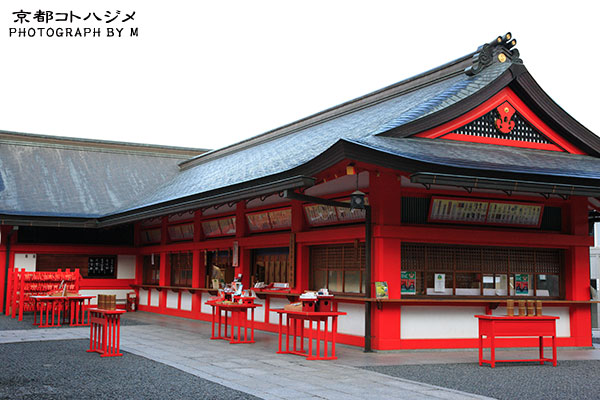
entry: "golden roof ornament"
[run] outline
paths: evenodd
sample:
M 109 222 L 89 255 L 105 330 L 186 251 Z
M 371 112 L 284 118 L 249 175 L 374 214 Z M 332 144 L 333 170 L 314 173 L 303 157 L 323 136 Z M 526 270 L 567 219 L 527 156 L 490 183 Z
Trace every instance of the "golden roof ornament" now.
M 519 51 L 515 48 L 517 41 L 513 38 L 511 33 L 509 32 L 503 36 L 499 36 L 494 40 L 479 47 L 477 51 L 473 56 L 473 64 L 465 69 L 465 73 L 470 76 L 474 76 L 490 65 L 496 60 L 501 63 L 503 63 L 509 60 L 513 62 L 520 62 L 519 55 Z

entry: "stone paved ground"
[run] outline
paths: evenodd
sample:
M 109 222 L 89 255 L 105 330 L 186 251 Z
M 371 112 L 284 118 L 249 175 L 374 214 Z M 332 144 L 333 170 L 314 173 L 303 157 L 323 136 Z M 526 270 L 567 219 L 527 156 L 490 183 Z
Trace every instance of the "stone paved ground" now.
M 524 400 L 534 399 L 557 400 L 571 399 L 584 400 L 597 400 L 600 396 L 599 388 L 600 376 L 600 361 L 596 360 L 584 361 L 577 361 L 563 360 L 556 368 L 548 364 L 543 366 L 531 363 L 513 363 L 499 364 L 493 369 L 489 367 L 481 367 L 474 363 L 431 365 L 417 365 L 365 367 L 365 369 L 407 379 L 480 394 L 500 399 L 511 400 L 515 399 Z
M 77 340 L 63 340 L 0 344 L 0 399 L 142 399 L 146 400 L 179 399 L 211 399 L 226 400 L 257 399 L 256 397 L 212 382 L 181 371 L 175 368 L 132 354 L 126 354 L 122 357 L 112 358 L 101 358 L 98 354 L 85 352 L 90 343 L 86 338 Z
M 254 396 L 266 399 L 362 399 L 375 397 L 405 399 L 458 399 L 481 398 L 485 395 L 500 397 L 485 386 L 490 381 L 496 381 L 501 394 L 510 392 L 513 387 L 511 373 L 516 376 L 541 373 L 559 376 L 579 373 L 579 369 L 587 370 L 576 363 L 573 368 L 565 360 L 600 360 L 600 351 L 595 349 L 579 350 L 559 349 L 559 367 L 512 364 L 494 369 L 477 366 L 477 351 L 412 351 L 377 353 L 365 353 L 355 347 L 338 345 L 337 349 L 338 361 L 309 361 L 295 355 L 277 354 L 277 335 L 257 331 L 255 335 L 256 343 L 232 345 L 224 341 L 210 341 L 210 324 L 203 322 L 139 312 L 124 314 L 121 338 L 121 349 L 127 352 L 122 358 L 101 359 L 98 355 L 84 352 L 86 340 L 76 339 L 89 339 L 89 328 L 52 328 L 28 330 L 6 330 L 4 316 L 0 316 L 0 360 L 9 343 L 20 343 L 20 351 L 40 353 L 39 344 L 60 343 L 45 350 L 57 359 L 95 356 L 94 360 L 101 360 L 101 368 L 108 371 L 125 361 L 133 363 L 123 369 L 123 376 L 135 370 L 143 360 L 158 368 L 171 367 L 168 373 L 184 374 L 174 378 L 160 373 L 154 381 L 158 389 L 164 388 L 163 395 L 169 398 L 174 397 L 169 384 L 177 379 L 192 387 L 196 384 L 209 389 L 196 389 L 201 393 L 221 393 L 208 384 L 217 384 L 226 389 L 233 389 L 231 396 Z M 465 385 L 457 389 L 450 381 L 423 379 L 438 373 L 444 376 L 452 376 L 451 371 L 464 371 L 462 380 L 470 380 L 475 385 Z M 408 375 L 404 366 L 414 366 L 422 368 L 418 374 Z M 529 393 L 520 393 L 521 398 L 535 398 L 535 385 L 528 385 L 533 387 Z M 94 380 L 101 390 L 111 390 L 106 381 Z M 178 398 L 211 398 L 182 392 Z M 141 392 L 139 388 L 129 396 L 133 398 Z M 507 357 L 511 357 L 511 350 L 505 350 Z M 507 373 L 502 379 L 492 379 Z M 96 361 L 84 361 L 91 365 Z M 376 369 L 387 366 L 391 369 Z

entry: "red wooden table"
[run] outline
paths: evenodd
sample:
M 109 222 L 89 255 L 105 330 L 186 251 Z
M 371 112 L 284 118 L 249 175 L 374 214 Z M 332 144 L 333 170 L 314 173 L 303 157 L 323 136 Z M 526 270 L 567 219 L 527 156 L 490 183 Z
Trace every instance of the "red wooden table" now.
M 226 303 L 211 301 L 205 302 L 212 307 L 212 333 L 211 340 L 219 339 L 228 340 L 231 344 L 240 343 L 254 343 L 254 308 L 262 306 L 258 304 L 248 303 Z M 231 326 L 231 333 L 228 337 L 228 329 L 229 323 Z M 224 325 L 224 335 L 221 334 L 221 326 Z M 248 320 L 248 310 L 250 310 L 251 317 Z M 230 324 L 229 321 L 228 312 L 231 312 Z M 237 326 L 237 338 L 234 332 Z M 215 326 L 217 326 L 217 333 L 215 336 Z M 250 338 L 247 337 L 250 330 Z
M 560 318 L 556 316 L 506 316 L 476 315 L 479 321 L 479 364 L 488 363 L 494 368 L 496 362 L 512 362 L 539 361 L 541 365 L 548 361 L 552 362 L 554 367 L 557 365 L 556 330 L 556 320 Z M 505 337 L 529 337 L 534 336 L 539 338 L 539 358 L 531 359 L 495 360 L 495 338 L 500 336 Z M 552 358 L 544 358 L 543 339 L 544 336 L 551 337 L 552 345 Z M 483 359 L 483 335 L 490 339 L 490 360 Z
M 95 352 L 100 353 L 102 357 L 123 356 L 119 351 L 120 347 L 120 316 L 127 311 L 121 310 L 109 310 L 93 308 L 89 309 L 90 329 L 90 349 L 86 352 Z
M 87 322 L 85 316 L 86 312 L 90 307 L 90 300 L 96 296 L 49 296 L 41 295 L 39 296 L 30 296 L 34 301 L 34 325 L 39 325 L 39 327 L 52 327 L 61 325 L 61 318 L 63 324 L 67 322 L 72 326 L 85 326 L 89 325 L 89 312 Z M 39 311 L 39 324 L 37 321 L 37 315 Z
M 275 312 L 279 314 L 279 343 L 278 354 L 294 354 L 304 356 L 309 360 L 328 360 L 337 359 L 335 352 L 335 348 L 337 332 L 337 318 L 341 315 L 346 315 L 346 312 L 314 312 L 292 311 L 280 309 L 271 309 Z M 308 333 L 308 350 L 304 350 L 305 328 L 304 329 L 305 321 L 309 322 Z M 316 322 L 316 335 L 313 339 L 313 322 Z M 283 336 L 285 334 L 285 350 L 282 349 Z M 331 332 L 328 331 L 329 319 L 331 319 Z M 285 314 L 286 319 L 285 333 L 283 324 Z M 315 352 L 313 354 L 313 340 L 317 340 L 314 348 Z M 323 352 L 321 356 L 321 339 L 323 342 Z M 292 338 L 292 347 L 290 350 L 290 335 Z M 324 328 L 321 332 L 321 323 L 324 322 Z
M 34 300 L 34 320 L 33 324 L 39 327 L 49 327 L 60 326 L 61 322 L 61 316 L 64 310 L 64 301 L 65 297 L 60 296 L 34 295 L 29 297 Z M 39 311 L 39 322 L 37 322 L 36 316 Z
M 85 296 L 81 295 L 79 296 L 69 296 L 65 297 L 65 312 L 69 312 L 70 318 L 70 326 L 86 326 L 90 325 L 89 311 L 88 311 L 91 307 L 90 300 L 96 297 L 92 295 Z

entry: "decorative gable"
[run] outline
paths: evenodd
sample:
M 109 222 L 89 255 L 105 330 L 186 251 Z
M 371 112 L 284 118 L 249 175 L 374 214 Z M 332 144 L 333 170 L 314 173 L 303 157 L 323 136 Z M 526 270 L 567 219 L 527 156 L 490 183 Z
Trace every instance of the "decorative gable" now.
M 514 108 L 507 100 L 499 106 L 475 120 L 463 126 L 456 129 L 452 132 L 438 138 L 443 138 L 448 134 L 472 136 L 499 139 L 521 141 L 535 143 L 554 144 L 549 139 L 533 126 L 519 113 Z
M 533 113 L 510 89 L 505 88 L 486 102 L 470 112 L 457 119 L 425 132 L 419 133 L 415 137 L 464 141 L 508 146 L 530 148 L 579 154 L 584 154 L 582 151 L 562 138 Z

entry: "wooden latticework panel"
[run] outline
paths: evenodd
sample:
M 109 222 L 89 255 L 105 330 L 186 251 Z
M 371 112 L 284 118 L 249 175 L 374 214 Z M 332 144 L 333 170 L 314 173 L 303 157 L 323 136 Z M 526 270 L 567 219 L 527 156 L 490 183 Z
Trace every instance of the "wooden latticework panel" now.
M 142 280 L 143 284 L 155 285 L 159 285 L 160 260 L 160 256 L 161 255 L 157 254 L 153 256 L 149 255 L 145 255 L 143 258 L 143 271 Z
M 454 249 L 456 256 L 455 258 L 456 262 L 456 271 L 472 271 L 475 269 L 481 269 L 483 261 L 482 256 L 483 248 L 467 247 L 460 246 Z
M 172 253 L 169 258 L 171 269 L 171 285 L 175 286 L 192 287 L 192 272 L 193 256 L 191 252 L 186 252 L 184 253 Z
M 537 143 L 552 143 L 550 140 L 534 127 L 516 111 L 512 119 L 516 126 L 507 134 L 500 132 L 495 125 L 495 121 L 499 116 L 499 112 L 495 109 L 481 117 L 455 130 L 453 133 L 464 135 L 514 140 Z
M 547 249 L 541 249 L 536 252 L 535 256 L 536 262 L 536 273 L 559 274 L 561 271 L 563 262 L 562 257 L 556 255 L 557 250 Z
M 534 273 L 561 274 L 563 263 L 563 255 L 560 249 L 512 248 L 477 246 L 469 246 L 434 244 L 412 243 L 403 243 L 401 249 L 402 271 L 429 271 L 442 272 L 446 271 L 492 273 Z
M 482 272 L 494 273 L 498 273 L 507 272 L 508 266 L 509 253 L 508 249 L 503 248 L 491 247 L 482 247 Z
M 423 244 L 411 243 L 409 244 L 403 244 L 401 249 L 402 265 L 402 270 L 413 271 L 420 271 L 425 270 L 427 247 L 429 245 Z
M 321 287 L 327 287 L 330 291 L 348 293 L 364 293 L 364 286 L 365 278 L 364 274 L 366 261 L 365 254 L 365 244 L 356 242 L 354 243 L 335 245 L 325 245 L 311 246 L 310 251 L 310 257 L 311 275 L 312 279 L 311 286 L 317 289 Z
M 530 274 L 535 272 L 535 254 L 536 250 L 532 249 L 510 249 L 510 267 L 511 273 L 528 273 Z
M 454 270 L 455 257 L 455 249 L 451 247 L 447 246 L 434 246 L 428 250 L 428 269 L 442 272 L 443 271 L 450 271 Z

